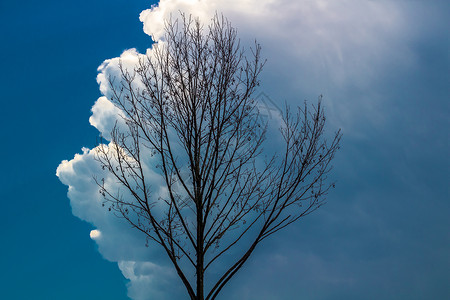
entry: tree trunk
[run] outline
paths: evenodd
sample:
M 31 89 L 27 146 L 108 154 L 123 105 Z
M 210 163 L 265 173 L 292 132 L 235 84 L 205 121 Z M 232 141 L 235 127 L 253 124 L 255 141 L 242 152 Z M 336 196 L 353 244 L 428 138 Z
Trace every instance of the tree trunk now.
M 203 209 L 201 205 L 198 205 L 197 212 L 197 252 L 196 270 L 197 280 L 196 279 L 197 287 L 197 300 L 204 300 L 204 251 L 203 247 L 204 241 L 203 233 L 204 235 L 203 214 Z

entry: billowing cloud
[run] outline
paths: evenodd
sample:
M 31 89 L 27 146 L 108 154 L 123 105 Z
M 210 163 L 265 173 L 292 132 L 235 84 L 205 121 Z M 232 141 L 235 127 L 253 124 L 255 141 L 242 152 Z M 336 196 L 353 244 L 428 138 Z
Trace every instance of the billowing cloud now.
M 355 0 L 335 1 L 324 0 L 316 1 L 265 0 L 261 1 L 254 0 L 238 1 L 162 0 L 158 5 L 141 13 L 140 19 L 143 23 L 144 31 L 156 41 L 162 37 L 164 30 L 164 21 L 171 17 L 175 19 L 182 12 L 196 16 L 207 24 L 215 13 L 223 13 L 239 31 L 242 43 L 248 50 L 255 39 L 263 46 L 262 53 L 268 60 L 262 76 L 262 89 L 275 101 L 296 104 L 306 99 L 314 101 L 319 94 L 324 94 L 328 105 L 334 108 L 330 113 L 331 120 L 344 129 L 350 128 L 362 118 L 367 122 L 376 124 L 384 118 L 379 106 L 384 105 L 381 95 L 374 94 L 368 95 L 362 92 L 383 80 L 383 73 L 386 67 L 403 67 L 413 63 L 414 57 L 406 43 L 411 34 L 407 26 L 408 22 L 403 6 L 391 1 L 359 1 Z M 363 94 L 356 102 L 345 96 L 350 89 L 356 94 Z M 373 98 L 378 97 L 375 105 Z M 334 105 L 337 100 L 340 105 Z
M 181 299 L 185 297 L 182 291 L 177 284 L 179 280 L 174 272 L 169 267 L 163 267 L 159 264 L 156 264 L 149 261 L 142 262 L 130 261 L 120 261 L 118 265 L 125 278 L 129 279 L 128 290 L 128 294 L 130 298 L 137 300 L 158 299 L 158 300 Z
M 93 176 L 104 182 L 107 187 L 112 188 L 116 185 L 115 181 L 109 173 L 102 169 L 95 159 L 97 148 L 91 150 L 83 148 L 83 154 L 76 154 L 72 160 L 62 162 L 57 169 L 57 175 L 61 181 L 69 187 L 68 195 L 74 215 L 98 228 L 90 232 L 90 237 L 97 243 L 100 253 L 109 261 L 117 262 L 125 277 L 129 279 L 129 294 L 135 299 L 166 299 L 152 295 L 160 295 L 162 290 L 171 291 L 165 296 L 176 295 L 180 292 L 177 283 L 177 279 L 167 260 L 157 247 L 146 247 L 145 236 L 136 230 L 131 230 L 130 225 L 115 215 L 113 211 L 108 211 L 108 207 L 99 191 L 99 186 L 95 183 Z M 112 145 L 101 145 L 97 147 L 109 147 Z M 146 286 L 145 290 L 141 290 L 141 286 Z M 158 183 L 157 178 L 151 182 Z
M 224 14 L 238 30 L 244 46 L 248 49 L 255 38 L 263 46 L 263 56 L 268 59 L 262 78 L 262 91 L 282 108 L 284 100 L 291 104 L 301 104 L 304 98 L 313 100 L 323 92 L 332 125 L 342 127 L 346 137 L 365 141 L 368 129 L 383 127 L 386 119 L 392 112 L 388 110 L 382 86 L 394 76 L 413 70 L 417 60 L 416 54 L 411 48 L 409 42 L 415 34 L 409 27 L 413 22 L 403 1 L 318 0 L 314 1 L 268 0 L 161 0 L 158 5 L 144 11 L 140 15 L 144 30 L 156 43 L 161 42 L 164 30 L 164 21 L 171 17 L 175 20 L 181 11 L 195 16 L 207 23 L 216 12 Z M 57 170 L 57 175 L 69 188 L 68 194 L 74 215 L 92 224 L 98 229 L 91 231 L 91 237 L 98 244 L 100 253 L 108 260 L 116 262 L 123 274 L 129 281 L 129 296 L 136 300 L 159 299 L 178 299 L 182 293 L 181 285 L 164 256 L 155 246 L 145 247 L 145 237 L 133 230 L 122 220 L 107 211 L 92 176 L 103 179 L 112 186 L 116 183 L 99 165 L 95 158 L 95 148 L 91 150 L 83 148 L 83 154 L 76 154 L 72 160 L 62 162 Z M 350 288 L 360 279 L 349 271 L 343 271 L 336 266 L 335 256 L 325 258 L 319 254 L 311 255 L 311 249 L 291 250 L 282 256 L 280 247 L 269 243 L 274 253 L 260 251 L 258 258 L 267 261 L 267 265 L 249 263 L 252 275 L 265 274 L 264 285 L 270 287 L 270 279 L 284 287 L 294 286 L 301 280 L 301 286 L 306 287 L 311 282 L 309 276 L 315 278 L 315 282 L 334 288 L 339 285 Z M 112 94 L 109 79 L 120 75 L 119 60 L 126 69 L 133 70 L 142 54 L 133 49 L 125 51 L 119 58 L 108 59 L 99 67 L 97 80 L 103 95 L 94 103 L 90 124 L 98 129 L 102 136 L 110 141 L 110 131 L 117 124 L 121 126 L 120 110 L 110 102 Z M 276 295 L 246 279 L 242 279 L 233 293 L 241 299 L 274 299 L 282 295 L 286 300 L 294 296 L 293 290 L 286 290 Z M 310 274 L 288 278 L 285 285 L 272 275 L 270 265 L 275 265 L 275 271 L 280 274 L 292 269 L 293 265 L 304 270 Z M 366 212 L 356 205 L 350 211 L 357 221 L 365 222 Z M 317 295 L 310 294 L 307 298 L 330 299 L 331 292 L 322 291 Z M 152 177 L 156 190 L 163 188 L 156 177 Z M 353 158 L 349 156 L 341 163 L 351 167 Z M 328 215 L 327 225 L 337 220 Z M 350 170 L 348 179 L 358 180 Z M 346 256 L 339 261 L 348 264 L 350 259 Z M 371 167 L 375 162 L 363 161 Z M 350 269 L 357 274 L 365 271 Z M 292 242 L 293 249 L 299 245 Z M 344 255 L 346 248 L 339 253 Z M 306 260 L 297 259 L 299 255 Z M 375 275 L 366 277 L 376 279 Z M 378 275 L 381 270 L 375 270 Z

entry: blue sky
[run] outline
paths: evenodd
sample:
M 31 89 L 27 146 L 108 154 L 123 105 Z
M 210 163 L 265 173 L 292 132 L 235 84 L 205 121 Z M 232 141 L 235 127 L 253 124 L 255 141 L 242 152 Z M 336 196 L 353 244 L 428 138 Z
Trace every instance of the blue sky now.
M 216 9 L 224 11 L 238 29 L 243 40 L 258 39 L 268 60 L 260 88 L 276 103 L 302 104 L 304 99 L 314 100 L 318 94 L 324 94 L 330 130 L 340 127 L 345 132 L 341 150 L 336 159 L 334 176 L 339 185 L 330 195 L 326 206 L 265 243 L 223 293 L 244 299 L 442 299 L 450 297 L 447 281 L 450 275 L 449 167 L 449 5 L 444 1 L 428 1 L 425 5 L 417 1 L 324 1 L 293 4 L 288 1 L 261 1 L 259 6 L 222 4 L 217 7 L 166 0 L 160 11 L 167 13 L 181 9 L 207 14 Z M 127 281 L 116 263 L 122 257 L 111 250 L 115 243 L 98 245 L 88 235 L 95 226 L 73 216 L 66 188 L 54 174 L 61 160 L 69 160 L 84 147 L 93 148 L 99 132 L 89 124 L 90 109 L 101 95 L 96 80 L 97 68 L 104 60 L 120 56 L 125 49 L 135 48 L 142 53 L 151 45 L 151 38 L 143 32 L 138 13 L 151 7 L 151 2 L 141 1 L 55 1 L 0 3 L 0 29 L 3 42 L 0 51 L 3 67 L 0 75 L 2 112 L 0 137 L 2 142 L 3 171 L 0 176 L 3 210 L 0 226 L 2 240 L 0 294 L 5 299 L 127 299 Z M 147 32 L 158 27 L 157 19 L 150 15 L 146 23 Z M 158 299 L 176 299 L 177 294 L 163 293 Z M 168 283 L 162 283 L 158 289 L 167 289 Z M 158 284 L 150 290 L 156 293 Z

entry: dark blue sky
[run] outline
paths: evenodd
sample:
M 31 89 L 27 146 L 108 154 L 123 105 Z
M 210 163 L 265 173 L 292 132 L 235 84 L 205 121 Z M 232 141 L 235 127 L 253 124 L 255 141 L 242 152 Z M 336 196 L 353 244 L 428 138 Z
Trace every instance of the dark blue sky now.
M 2 70 L 0 74 L 2 115 L 0 122 L 1 156 L 3 160 L 0 182 L 2 209 L 0 224 L 1 247 L 0 252 L 2 271 L 0 277 L 0 299 L 127 299 L 125 280 L 116 265 L 102 259 L 89 235 L 92 226 L 72 216 L 66 189 L 54 174 L 60 161 L 71 157 L 84 146 L 94 146 L 99 132 L 89 125 L 90 108 L 100 94 L 95 80 L 97 68 L 105 58 L 117 56 L 126 48 L 132 46 L 142 50 L 149 46 L 151 41 L 142 31 L 142 25 L 138 19 L 139 12 L 149 6 L 149 1 L 1 1 L 0 6 L 0 23 Z
M 404 0 L 399 7 L 404 10 L 406 35 L 392 35 L 403 41 L 385 39 L 405 53 L 382 60 L 383 66 L 369 64 L 367 82 L 349 73 L 343 85 L 326 78 L 313 89 L 299 84 L 294 87 L 270 63 L 262 80 L 268 83 L 263 91 L 274 99 L 282 99 L 285 91 L 290 95 L 298 93 L 301 101 L 323 92 L 328 102 L 331 126 L 343 127 L 344 135 L 341 151 L 336 159 L 334 177 L 339 182 L 325 207 L 263 245 L 267 250 L 258 251 L 249 265 L 225 291 L 229 295 L 251 299 L 255 290 L 269 299 L 359 299 L 450 299 L 448 280 L 450 275 L 449 118 L 449 16 L 450 6 L 444 1 L 430 1 L 427 7 Z M 64 159 L 71 159 L 83 147 L 94 147 L 99 132 L 88 123 L 93 103 L 100 95 L 96 81 L 97 67 L 106 59 L 119 56 L 123 50 L 134 47 L 142 53 L 152 42 L 143 32 L 138 14 L 152 4 L 148 1 L 43 1 L 0 2 L 0 19 L 2 71 L 0 75 L 1 105 L 0 131 L 2 166 L 0 184 L 3 215 L 0 219 L 1 249 L 0 299 L 127 299 L 126 281 L 116 264 L 103 259 L 89 233 L 94 227 L 72 215 L 66 188 L 55 175 L 56 166 Z M 314 61 L 306 63 L 313 71 L 301 73 L 306 77 L 327 71 L 327 65 L 314 65 Z M 411 62 L 402 60 L 403 56 L 412 57 Z M 273 58 L 280 65 L 284 64 L 281 58 Z M 276 256 L 269 253 L 283 253 L 287 256 Z

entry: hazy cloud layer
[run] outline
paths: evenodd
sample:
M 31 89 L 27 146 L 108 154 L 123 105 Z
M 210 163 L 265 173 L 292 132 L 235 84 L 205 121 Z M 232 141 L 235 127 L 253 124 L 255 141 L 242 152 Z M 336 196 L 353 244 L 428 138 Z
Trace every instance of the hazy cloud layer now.
M 448 66 L 448 56 L 433 44 L 440 34 L 429 35 L 440 30 L 442 15 L 437 5 L 426 6 L 412 1 L 363 1 L 357 0 L 329 1 L 252 0 L 240 1 L 164 0 L 139 15 L 145 30 L 157 43 L 163 35 L 164 19 L 178 17 L 180 10 L 198 17 L 207 24 L 215 12 L 223 13 L 238 30 L 243 43 L 248 49 L 255 38 L 263 46 L 263 54 L 268 60 L 262 76 L 262 91 L 281 107 L 284 101 L 294 105 L 301 104 L 304 99 L 314 100 L 320 93 L 324 94 L 331 128 L 342 127 L 344 131 L 344 145 L 336 163 L 338 187 L 330 196 L 330 204 L 307 219 L 266 243 L 225 292 L 240 299 L 293 299 L 301 296 L 310 299 L 361 299 L 362 295 L 367 299 L 419 299 L 433 290 L 436 296 L 443 295 L 446 270 L 449 260 L 445 250 L 450 248 L 447 241 L 440 238 L 448 222 L 441 211 L 449 208 L 442 200 L 449 188 L 443 188 L 449 165 L 447 158 L 442 161 L 433 160 L 432 155 L 436 152 L 446 157 L 448 149 L 448 136 L 434 130 L 435 126 L 448 128 L 448 105 L 439 99 L 435 100 L 441 109 L 435 112 L 421 99 L 428 94 L 415 94 L 420 83 L 440 87 L 441 75 L 432 83 L 419 76 L 420 72 L 440 72 L 441 68 L 428 69 L 428 62 L 424 56 L 431 52 L 444 60 L 441 64 Z M 129 296 L 134 299 L 177 299 L 184 292 L 163 256 L 153 245 L 146 249 L 144 237 L 102 207 L 102 198 L 91 176 L 104 177 L 111 185 L 114 181 L 99 167 L 94 158 L 95 150 L 83 149 L 83 153 L 61 163 L 56 172 L 60 180 L 70 188 L 68 194 L 74 215 L 92 224 L 98 230 L 91 234 L 105 259 L 116 262 L 129 283 Z M 98 81 L 102 95 L 94 104 L 90 121 L 107 140 L 120 112 L 109 100 L 111 92 L 107 78 L 118 74 L 119 57 L 105 61 L 99 68 Z M 141 54 L 132 49 L 120 55 L 124 65 L 131 70 Z M 424 178 L 424 170 L 434 169 L 433 180 Z M 433 257 L 438 257 L 443 261 L 441 266 L 437 265 Z M 427 25 L 418 28 L 417 21 Z M 434 150 L 424 146 L 427 142 Z

